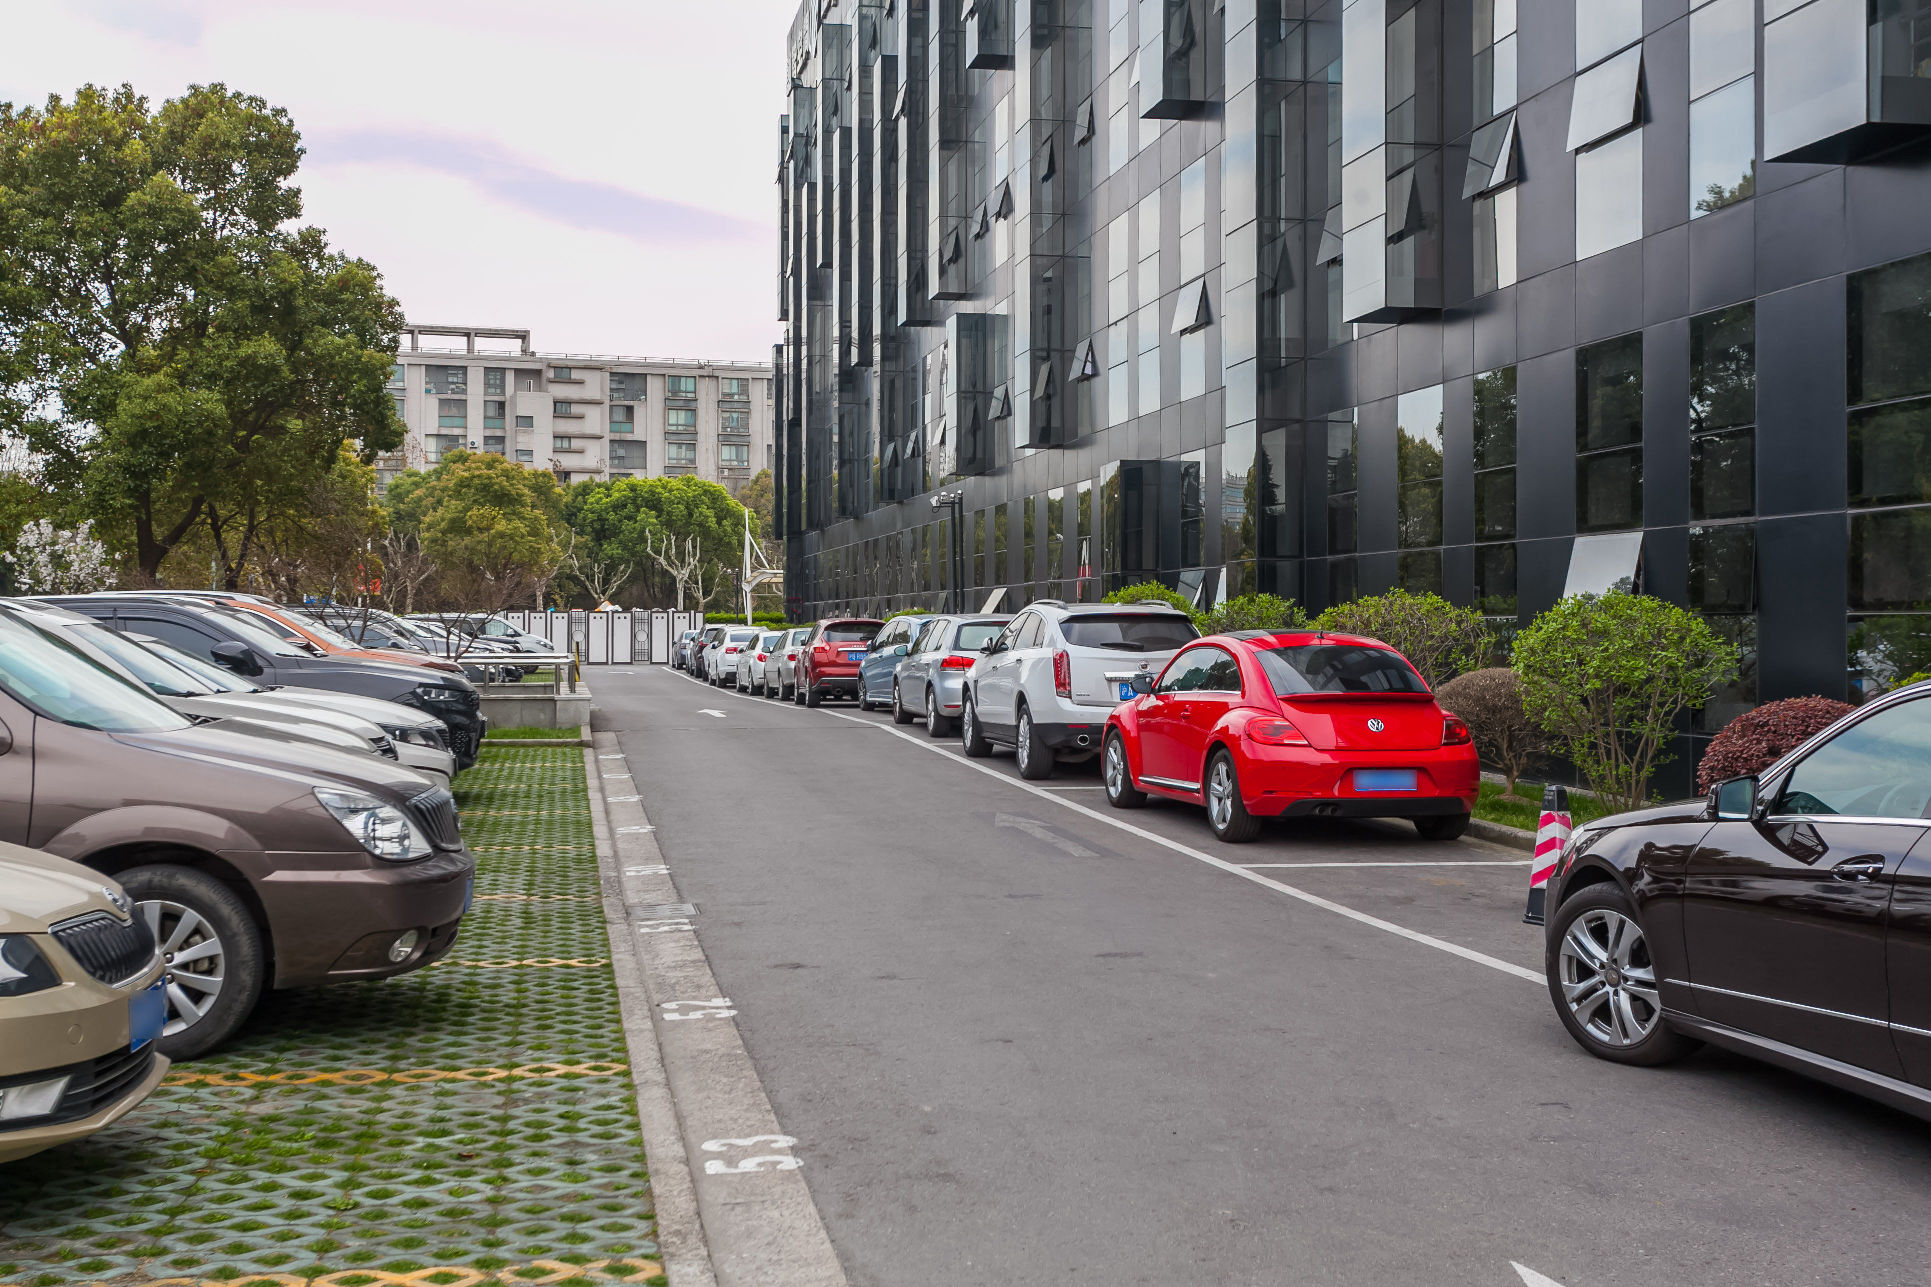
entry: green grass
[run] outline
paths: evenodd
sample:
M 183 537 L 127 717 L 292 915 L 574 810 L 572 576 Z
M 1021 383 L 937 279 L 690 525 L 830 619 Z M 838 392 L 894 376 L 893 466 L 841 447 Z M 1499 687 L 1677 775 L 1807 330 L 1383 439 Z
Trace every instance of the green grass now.
M 531 726 L 495 729 L 490 729 L 485 740 L 485 744 L 501 741 L 557 739 L 566 739 L 578 736 L 578 730 L 574 728 L 548 728 Z
M 391 980 L 270 993 L 231 1044 L 209 1057 L 175 1067 L 177 1080 L 119 1123 L 89 1139 L 0 1169 L 0 1287 L 182 1278 L 241 1282 L 268 1274 L 353 1283 L 356 1274 L 458 1267 L 484 1275 L 479 1287 L 520 1281 L 535 1261 L 583 1265 L 585 1280 L 605 1285 L 633 1270 L 593 1267 L 606 1259 L 656 1260 L 655 1228 L 607 939 L 581 749 L 489 745 L 456 785 L 464 835 L 477 858 L 476 896 L 448 962 Z
M 1524 803 L 1502 800 L 1503 786 L 1484 780 L 1480 786 L 1480 795 L 1473 814 L 1474 818 L 1534 832 L 1539 821 L 1541 785 L 1521 781 L 1517 785 L 1517 794 L 1526 798 Z M 1572 821 L 1578 825 L 1602 816 L 1605 811 L 1594 798 L 1571 790 L 1569 797 Z

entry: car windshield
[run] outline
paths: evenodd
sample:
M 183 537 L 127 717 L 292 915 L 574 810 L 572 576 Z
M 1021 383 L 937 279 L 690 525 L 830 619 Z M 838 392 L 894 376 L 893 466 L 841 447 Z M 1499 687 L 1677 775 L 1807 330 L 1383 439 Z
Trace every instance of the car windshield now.
M 196 609 L 219 618 L 223 623 L 252 647 L 273 656 L 290 657 L 303 657 L 312 655 L 307 650 L 290 643 L 285 635 L 278 633 L 270 627 L 265 618 L 233 608 L 195 604 Z
M 870 642 L 877 634 L 881 627 L 879 623 L 850 623 L 828 626 L 825 630 L 822 642 L 831 643 Z
M 1429 690 L 1420 677 L 1400 655 L 1388 649 L 1354 644 L 1321 643 L 1256 649 L 1276 696 L 1316 693 L 1351 694 L 1426 694 Z
M 783 633 L 771 633 L 762 636 L 759 640 L 758 645 L 759 650 L 764 651 L 772 650 L 780 645 L 784 637 Z
M 977 651 L 997 637 L 1004 628 L 1005 622 L 990 622 L 988 623 L 968 623 L 961 625 L 953 646 L 956 651 Z
M 1061 623 L 1060 630 L 1069 646 L 1099 648 L 1130 652 L 1156 652 L 1173 650 L 1198 637 L 1198 633 L 1187 619 L 1177 614 L 1159 613 L 1089 615 L 1069 617 Z
M 79 727 L 115 732 L 178 730 L 190 726 L 190 722 L 150 694 L 89 661 L 68 646 L 9 617 L 0 617 L 0 689 L 43 717 Z
M 243 680 L 233 673 L 191 655 L 163 641 L 149 636 L 133 635 L 130 639 L 151 653 L 189 672 L 215 691 L 257 693 L 268 690 Z
M 333 646 L 352 650 L 361 646 L 338 631 L 319 621 L 312 618 L 302 617 L 299 628 Z M 263 619 L 278 624 L 285 624 L 275 617 L 262 613 Z
M 91 646 L 120 665 L 160 696 L 210 696 L 216 690 L 193 675 L 154 654 L 126 636 L 98 623 L 62 627 L 72 631 L 84 646 Z
M 730 631 L 727 637 L 727 642 L 736 643 L 742 643 L 747 642 L 757 637 L 756 631 L 738 630 Z

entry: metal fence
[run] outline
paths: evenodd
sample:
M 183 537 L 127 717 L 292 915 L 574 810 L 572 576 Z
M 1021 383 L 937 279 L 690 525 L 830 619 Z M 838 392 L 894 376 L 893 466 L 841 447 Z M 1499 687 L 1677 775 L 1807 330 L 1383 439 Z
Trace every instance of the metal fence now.
M 594 612 L 579 611 L 507 612 L 499 615 L 516 627 L 546 639 L 562 653 L 574 652 L 585 664 L 668 664 L 673 643 L 683 631 L 705 627 L 704 613 L 663 610 Z

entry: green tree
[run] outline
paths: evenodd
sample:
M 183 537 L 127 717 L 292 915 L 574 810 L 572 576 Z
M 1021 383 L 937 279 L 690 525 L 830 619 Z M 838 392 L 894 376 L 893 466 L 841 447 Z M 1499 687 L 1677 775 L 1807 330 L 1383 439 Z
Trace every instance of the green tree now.
M 1185 613 L 1198 624 L 1201 618 L 1186 598 L 1177 592 L 1157 582 L 1144 582 L 1125 586 L 1106 595 L 1101 601 L 1105 603 L 1125 604 L 1148 600 L 1164 602 Z
M 1438 689 L 1452 679 L 1480 665 L 1490 651 L 1492 640 L 1487 624 L 1474 609 L 1457 607 L 1434 593 L 1414 594 L 1398 588 L 1379 595 L 1364 597 L 1331 607 L 1320 615 L 1316 623 L 1322 629 L 1380 639 L 1408 658 L 1431 688 Z
M 742 506 L 753 511 L 754 531 L 761 540 L 775 540 L 775 486 L 772 472 L 768 469 L 761 469 L 737 492 L 737 499 Z
M 169 553 L 199 528 L 210 537 L 228 585 L 239 586 L 268 525 L 303 504 L 314 484 L 335 469 L 343 443 L 354 442 L 365 458 L 400 444 L 404 432 L 385 386 L 403 314 L 370 265 L 332 252 L 321 230 L 294 226 L 303 208 L 293 177 L 303 152 L 287 112 L 213 84 L 197 87 L 155 109 L 131 88 L 84 87 L 69 101 L 53 96 L 42 110 L 0 103 L 0 434 L 22 436 L 39 455 L 49 488 L 75 499 L 110 537 L 131 548 L 140 574 L 153 579 Z
M 1699 708 L 1736 673 L 1739 654 L 1699 617 L 1685 609 L 1652 597 L 1612 593 L 1568 597 L 1537 617 L 1516 637 L 1512 657 L 1525 711 L 1546 731 L 1611 813 L 1637 807 L 1647 799 L 1652 773 L 1670 758 L 1665 752 L 1683 712 Z
M 689 585 L 702 588 L 700 600 L 736 575 L 741 566 L 746 511 L 724 487 L 689 475 L 672 478 L 640 478 L 579 484 L 565 496 L 562 515 L 576 543 L 576 557 L 606 566 L 631 569 L 624 597 L 645 608 L 675 604 L 678 593 L 674 577 L 652 555 L 649 547 L 673 540 L 681 550 L 694 541 L 697 560 Z
M 459 451 L 448 452 L 437 466 L 413 478 L 406 473 L 390 485 L 391 523 L 400 531 L 414 536 L 435 571 L 434 599 L 453 609 L 496 612 L 518 603 L 539 600 L 564 557 L 566 534 L 561 522 L 562 500 L 552 474 L 526 468 L 495 454 Z
M 1218 634 L 1244 630 L 1286 631 L 1304 627 L 1309 621 L 1299 603 L 1271 594 L 1257 593 L 1238 596 L 1229 599 L 1206 612 L 1199 623 L 1203 633 Z

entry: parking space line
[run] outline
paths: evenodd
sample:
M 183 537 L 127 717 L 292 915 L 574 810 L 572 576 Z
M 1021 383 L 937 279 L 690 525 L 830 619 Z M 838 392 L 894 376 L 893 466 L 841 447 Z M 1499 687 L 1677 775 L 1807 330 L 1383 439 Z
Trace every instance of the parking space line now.
M 1415 943 L 1432 948 L 1540 986 L 1547 985 L 1543 974 L 1476 950 L 1402 926 L 1320 896 L 1132 824 L 1007 775 L 990 766 L 952 752 L 926 738 L 915 736 L 888 724 L 837 711 L 820 710 L 822 714 L 877 729 L 926 750 L 953 758 L 959 763 L 1017 789 L 1153 843 L 1296 900 Z M 769 701 L 725 690 L 725 694 L 749 701 Z M 684 675 L 694 683 L 704 683 L 693 676 Z
M 1529 867 L 1532 860 L 1417 860 L 1413 861 L 1355 861 L 1236 864 L 1246 869 L 1353 868 L 1446 867 Z

